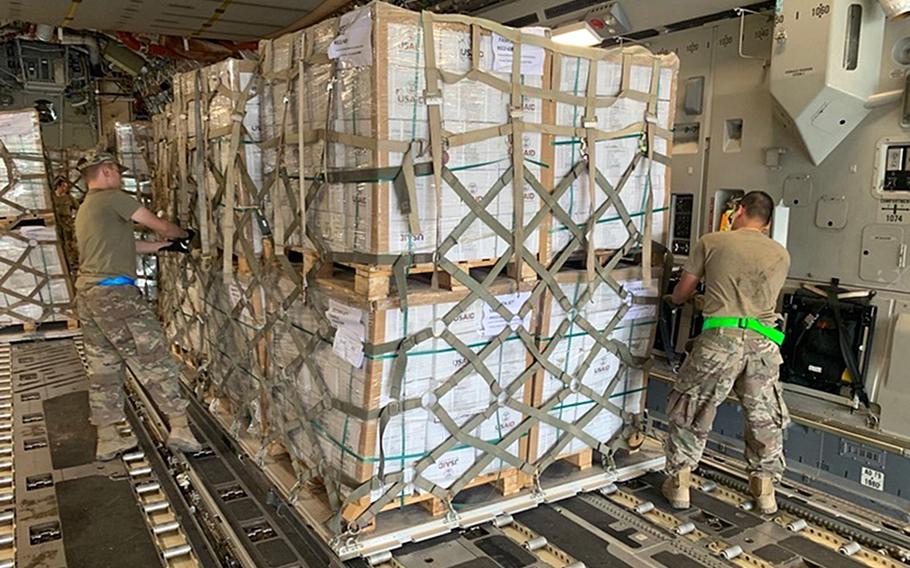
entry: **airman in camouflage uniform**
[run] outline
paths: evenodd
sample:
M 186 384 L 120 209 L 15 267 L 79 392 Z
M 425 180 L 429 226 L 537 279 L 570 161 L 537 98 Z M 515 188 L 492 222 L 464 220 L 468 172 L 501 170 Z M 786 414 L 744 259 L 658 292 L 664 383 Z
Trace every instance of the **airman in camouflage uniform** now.
M 668 472 L 677 472 L 685 468 L 694 469 L 698 464 L 714 421 L 717 407 L 733 392 L 741 402 L 746 423 L 745 434 L 745 455 L 750 473 L 766 473 L 779 480 L 785 469 L 781 431 L 790 423 L 779 382 L 779 366 L 782 361 L 777 344 L 748 330 L 738 329 L 713 329 L 702 333 L 693 351 L 681 369 L 668 403 L 668 413 L 670 428 L 667 444 Z
M 186 412 L 187 401 L 182 395 L 179 383 L 180 369 L 168 352 L 163 332 L 157 317 L 135 284 L 137 254 L 151 254 L 163 251 L 188 252 L 193 233 L 157 217 L 122 190 L 122 168 L 110 153 L 93 151 L 80 161 L 79 167 L 88 190 L 76 216 L 75 230 L 80 260 L 76 301 L 81 322 L 89 371 L 89 400 L 92 422 L 97 428 L 96 458 L 107 461 L 136 445 L 135 436 L 122 434 L 116 425 L 125 419 L 122 380 L 126 365 L 130 366 L 158 409 L 167 416 L 170 428 L 167 445 L 177 451 L 198 451 L 201 447 L 189 427 Z M 134 222 L 143 225 L 170 240 L 148 241 L 134 239 Z
M 54 192 L 52 196 L 55 209 L 55 215 L 60 228 L 64 255 L 70 270 L 74 272 L 78 267 L 78 254 L 76 246 L 74 228 L 74 218 L 79 206 L 79 201 L 69 192 L 73 185 L 64 175 L 59 175 L 54 182 Z
M 706 325 L 680 371 L 668 401 L 669 430 L 666 443 L 668 477 L 663 487 L 664 494 L 675 508 L 688 508 L 691 472 L 699 463 L 719 406 L 733 391 L 741 402 L 745 421 L 745 455 L 750 475 L 750 488 L 759 510 L 765 514 L 777 511 L 772 484 L 784 474 L 783 432 L 790 421 L 779 382 L 779 366 L 782 362 L 777 341 L 783 337 L 773 330 L 777 300 L 789 269 L 789 253 L 765 234 L 770 224 L 773 201 L 763 192 L 751 192 L 744 197 L 734 219 L 732 232 L 708 234 L 700 240 L 684 269 L 683 277 L 669 301 L 679 305 L 692 296 L 700 279 L 705 278 L 704 312 Z M 719 327 L 711 327 L 707 322 L 715 322 Z

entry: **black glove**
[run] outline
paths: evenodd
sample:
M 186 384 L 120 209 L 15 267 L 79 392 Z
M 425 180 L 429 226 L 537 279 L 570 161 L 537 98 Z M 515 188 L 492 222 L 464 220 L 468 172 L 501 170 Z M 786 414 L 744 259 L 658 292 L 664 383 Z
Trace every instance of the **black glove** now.
M 195 231 L 191 229 L 186 229 L 187 237 L 171 241 L 169 245 L 158 250 L 160 251 L 175 252 L 185 254 L 190 254 L 192 247 L 192 243 L 195 237 Z
M 189 244 L 181 240 L 175 240 L 177 241 L 172 241 L 166 246 L 159 249 L 159 252 L 175 252 L 185 254 L 189 254 L 191 249 L 190 250 Z

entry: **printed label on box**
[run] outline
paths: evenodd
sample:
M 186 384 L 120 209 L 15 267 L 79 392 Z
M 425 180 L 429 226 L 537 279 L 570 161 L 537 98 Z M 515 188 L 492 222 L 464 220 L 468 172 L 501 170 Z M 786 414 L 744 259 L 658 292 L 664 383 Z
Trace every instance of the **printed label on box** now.
M 336 329 L 335 337 L 333 343 L 333 352 L 356 368 L 360 368 L 364 360 L 363 344 L 366 337 L 366 331 L 363 322 L 363 310 L 345 305 L 330 298 L 327 317 Z
M 493 71 L 501 73 L 512 73 L 514 46 L 513 42 L 499 35 L 493 33 Z M 521 44 L 521 75 L 543 76 L 544 72 L 545 51 L 543 47 L 531 45 Z M 532 35 L 545 36 L 545 28 L 536 27 L 521 29 L 522 33 L 526 33 Z
M 232 308 L 241 302 L 243 297 L 243 293 L 239 286 L 235 283 L 231 282 L 228 287 L 228 294 L 230 301 L 230 305 Z
M 364 359 L 363 341 L 358 335 L 357 329 L 350 326 L 342 326 L 337 329 L 335 335 L 333 343 L 333 352 L 354 367 L 359 368 L 363 365 Z
M 340 327 L 346 324 L 358 323 L 362 328 L 363 310 L 346 305 L 329 298 L 329 308 L 326 315 L 332 324 L 336 327 Z
M 506 320 L 488 304 L 484 304 L 483 309 L 482 334 L 487 337 L 494 337 L 503 331 L 506 327 L 510 327 L 515 332 L 520 326 L 524 326 L 526 330 L 530 329 L 531 315 L 530 311 L 522 318 L 518 314 L 522 306 L 530 297 L 531 292 L 522 292 L 524 293 L 509 294 L 496 297 L 508 311 L 516 315 L 508 321 Z
M 341 17 L 339 35 L 333 40 L 328 49 L 328 57 L 333 60 L 338 59 L 353 66 L 369 66 L 372 62 L 372 19 L 370 7 L 366 7 L 362 9 L 347 13 Z

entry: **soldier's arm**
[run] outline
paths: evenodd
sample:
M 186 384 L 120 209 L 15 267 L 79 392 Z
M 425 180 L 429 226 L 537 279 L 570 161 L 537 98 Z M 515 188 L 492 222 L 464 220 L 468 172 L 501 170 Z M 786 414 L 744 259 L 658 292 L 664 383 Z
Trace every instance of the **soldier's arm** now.
M 675 287 L 672 294 L 673 303 L 677 305 L 681 305 L 687 302 L 694 295 L 700 279 L 698 276 L 685 271 L 683 271 L 679 282 Z
M 166 220 L 158 218 L 156 215 L 144 207 L 140 207 L 131 217 L 133 221 L 142 225 L 150 229 L 156 233 L 168 239 L 180 239 L 188 237 L 188 233 L 176 225 Z
M 697 287 L 700 280 L 705 273 L 705 266 L 707 254 L 705 241 L 703 237 L 696 244 L 683 268 L 680 280 L 674 289 L 672 295 L 672 300 L 675 305 L 681 305 L 690 300 L 695 293 Z
M 155 241 L 135 240 L 135 246 L 137 254 L 152 254 L 157 252 L 162 248 L 169 245 L 170 241 Z

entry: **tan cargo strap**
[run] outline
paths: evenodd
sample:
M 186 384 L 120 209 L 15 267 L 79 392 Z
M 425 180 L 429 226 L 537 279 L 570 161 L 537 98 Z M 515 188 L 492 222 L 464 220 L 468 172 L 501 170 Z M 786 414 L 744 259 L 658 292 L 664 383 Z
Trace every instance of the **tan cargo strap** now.
M 414 156 L 416 144 L 412 142 L 402 159 L 402 165 L 394 184 L 400 204 L 400 212 L 407 217 L 410 232 L 414 235 L 421 233 L 417 203 Z M 433 165 L 434 173 L 440 166 L 434 157 Z M 397 182 L 400 178 L 401 183 Z
M 5 196 L 17 185 L 23 181 L 35 180 L 47 184 L 47 174 L 43 171 L 32 174 L 23 174 L 17 165 L 15 160 L 22 161 L 44 162 L 44 156 L 24 153 L 11 153 L 4 142 L 0 139 L 0 157 L 6 170 L 7 184 L 0 189 L 0 203 L 20 212 L 20 216 L 36 213 L 50 212 L 52 209 L 51 192 L 45 191 L 45 207 L 37 211 L 34 211 L 20 203 L 10 200 Z M 4 224 L 13 224 L 19 219 L 13 219 Z
M 646 135 L 642 140 L 648 160 L 647 178 L 645 188 L 646 194 L 645 213 L 642 242 L 642 279 L 649 282 L 652 277 L 652 243 L 653 221 L 653 191 L 651 174 L 654 155 L 654 132 L 653 127 L 658 121 L 658 109 L 657 105 L 661 72 L 659 62 L 655 61 L 652 65 L 650 91 L 651 99 L 648 103 L 646 121 Z
M 441 109 L 443 102 L 442 93 L 439 84 L 439 74 L 435 51 L 435 40 L 433 22 L 434 14 L 427 11 L 422 11 L 419 16 L 423 36 L 425 91 L 424 92 L 424 101 L 427 108 L 427 116 L 430 139 L 430 151 L 432 162 L 433 184 L 437 224 L 435 232 L 438 246 L 438 241 L 441 230 L 441 214 L 443 185 L 442 180 L 442 172 L 444 160 L 444 146 Z M 408 217 L 412 235 L 420 234 L 419 225 Z M 409 204 L 415 218 L 417 214 L 416 193 L 413 202 Z M 437 271 L 433 271 L 433 284 L 436 285 Z M 419 227 L 415 232 L 414 226 Z
M 294 327 L 281 309 L 257 323 L 251 344 L 266 339 L 279 321 L 296 346 L 296 356 L 284 370 L 252 369 L 259 377 L 286 375 L 290 379 L 305 367 L 319 400 L 301 416 L 282 425 L 284 430 L 302 433 L 311 450 L 321 456 L 322 435 L 314 428 L 331 410 L 364 420 L 379 420 L 379 474 L 359 479 L 343 474 L 334 462 L 321 460 L 332 508 L 340 511 L 342 503 L 356 507 L 374 491 L 381 494 L 356 517 L 357 526 L 364 527 L 385 507 L 411 486 L 448 502 L 495 459 L 535 478 L 575 439 L 610 456 L 619 441 L 595 439 L 583 430 L 601 412 L 611 412 L 627 423 L 631 417 L 608 399 L 626 369 L 645 365 L 621 342 L 610 337 L 635 299 L 616 282 L 612 273 L 624 255 L 642 244 L 642 235 L 620 197 L 643 159 L 661 159 L 653 151 L 652 136 L 664 134 L 645 116 L 641 122 L 610 133 L 597 128 L 596 113 L 624 98 L 655 105 L 655 93 L 639 93 L 629 88 L 630 67 L 642 51 L 637 48 L 624 49 L 623 88 L 618 96 L 596 97 L 596 62 L 607 56 L 600 50 L 558 46 L 560 53 L 593 59 L 584 97 L 561 92 L 558 83 L 549 88 L 524 85 L 520 74 L 521 46 L 557 47 L 551 40 L 454 16 L 424 13 L 418 29 L 423 42 L 430 162 L 414 163 L 423 153 L 423 140 L 379 140 L 322 129 L 304 130 L 301 112 L 297 140 L 300 151 L 300 207 L 305 213 L 332 184 L 392 182 L 412 234 L 419 229 L 416 176 L 433 176 L 438 207 L 443 186 L 467 204 L 470 212 L 446 235 L 437 226 L 435 252 L 380 255 L 331 251 L 314 226 L 302 226 L 318 257 L 306 275 L 299 275 L 281 254 L 274 264 L 279 272 L 294 274 L 290 294 L 266 282 L 270 268 L 253 268 L 252 287 L 245 290 L 241 305 L 251 304 L 250 292 L 256 285 L 265 289 L 266 300 L 286 308 L 302 296 L 307 279 L 315 278 L 321 266 L 336 260 L 390 266 L 404 317 L 408 312 L 408 270 L 418 259 L 427 258 L 467 288 L 467 294 L 441 318 L 444 328 L 437 337 L 467 361 L 432 391 L 437 400 L 431 404 L 403 394 L 409 350 L 434 337 L 434 329 L 404 330 L 401 338 L 363 347 L 367 357 L 394 354 L 389 381 L 391 403 L 380 409 L 364 410 L 358 401 L 333 395 L 315 359 L 316 349 L 326 349 L 335 332 L 325 316 L 325 294 L 311 287 L 308 298 L 320 323 L 318 331 Z M 605 329 L 594 325 L 579 314 L 561 322 L 547 346 L 539 349 L 536 338 L 522 326 L 514 330 L 507 327 L 475 352 L 446 327 L 478 300 L 508 321 L 515 316 L 489 289 L 511 262 L 526 264 L 538 274 L 535 283 L 514 283 L 514 292 L 530 288 L 530 297 L 518 311 L 521 318 L 548 293 L 567 314 L 588 302 L 604 284 L 625 302 Z M 451 84 L 470 79 L 509 94 L 510 115 L 507 123 L 464 133 L 450 133 L 441 128 L 440 83 Z M 413 464 L 414 478 L 405 482 L 404 470 L 388 474 L 382 434 L 394 418 L 416 408 L 425 408 L 445 427 L 448 437 Z M 445 149 L 503 137 L 511 137 L 510 165 L 479 199 L 468 190 L 453 170 L 445 166 Z M 525 132 L 549 136 L 563 136 L 585 140 L 586 154 L 549 191 L 525 165 L 521 138 Z M 481 282 L 446 257 L 477 221 L 510 245 Z M 471 26 L 471 70 L 462 76 L 437 69 L 433 26 L 455 22 Z M 470 373 L 482 378 L 498 401 L 459 426 L 438 401 Z M 597 168 L 595 145 L 601 141 L 640 136 L 649 152 L 637 154 L 614 188 Z M 328 161 L 329 143 L 406 155 L 399 167 L 330 171 Z M 434 485 L 423 475 L 428 467 L 458 444 L 466 444 L 485 453 L 447 489 Z M 584 107 L 583 123 L 569 126 L 526 123 L 520 112 L 524 96 Z M 480 37 L 488 29 L 514 42 L 512 74 L 506 80 L 480 69 Z M 514 381 L 503 387 L 485 360 L 509 339 L 520 341 L 530 356 L 530 362 Z M 596 225 L 612 207 L 630 236 L 604 264 L 592 260 Z M 567 228 L 570 242 L 543 263 L 526 247 L 524 236 L 546 229 L 549 215 Z M 549 424 L 561 432 L 557 442 L 528 463 L 507 451 L 537 423 Z M 593 340 L 592 352 L 572 371 L 564 371 L 550 359 L 574 325 Z M 618 358 L 621 366 L 606 390 L 595 392 L 581 382 L 599 354 L 608 351 Z M 495 442 L 475 437 L 473 431 L 505 406 L 523 415 L 522 422 Z M 589 259 L 583 288 L 574 300 L 566 295 L 555 275 L 581 249 Z M 559 201 L 586 172 L 592 213 L 580 227 Z M 542 370 L 564 384 L 554 396 L 535 408 L 516 398 Z M 593 402 L 591 410 L 572 424 L 550 412 L 575 391 Z M 514 204 L 512 226 L 507 227 L 486 209 L 510 185 Z M 323 54 L 314 54 L 302 37 L 297 77 L 302 98 L 306 84 L 303 64 L 327 64 Z M 541 208 L 526 223 L 522 208 L 525 186 L 538 195 Z M 245 172 L 238 171 L 238 182 L 225 175 L 217 182 L 254 192 Z M 322 143 L 321 163 L 306 165 L 304 145 Z M 336 531 L 352 528 L 340 513 L 332 521 Z M 197 153 L 211 134 L 197 126 Z M 290 139 L 283 123 L 278 143 L 283 148 Z M 255 213 L 246 209 L 240 219 L 247 224 Z M 308 470 L 297 472 L 300 480 L 314 474 Z M 200 202 L 206 201 L 199 175 Z M 239 303 L 229 316 L 239 319 Z M 259 207 L 255 199 L 242 206 Z M 199 158 L 197 166 L 211 163 Z M 605 199 L 597 206 L 602 191 Z
M 291 187 L 285 164 L 286 160 L 287 129 L 291 97 L 289 92 L 285 92 L 282 102 L 281 117 L 278 128 L 276 170 L 272 178 L 266 182 L 269 188 L 271 204 L 274 210 L 272 232 L 276 255 L 283 255 L 286 238 L 284 215 L 277 211 L 280 203 L 278 185 L 282 186 L 289 200 L 289 205 L 296 211 L 296 198 L 291 192 Z M 271 42 L 267 42 L 269 49 L 269 54 L 273 55 Z M 296 66 L 292 68 L 296 72 Z M 287 82 L 290 86 L 290 78 Z
M 587 177 L 587 185 L 590 207 L 594 208 L 596 201 L 596 178 L 598 170 L 597 163 L 596 140 L 590 129 L 596 128 L 598 120 L 593 105 L 597 95 L 597 64 L 592 63 L 588 69 L 586 101 L 582 119 L 586 134 L 582 140 L 585 145 L 583 149 L 588 166 Z M 594 241 L 596 224 L 599 217 L 591 215 L 588 220 L 585 232 L 586 244 L 586 262 L 588 281 L 594 280 L 595 253 L 595 245 Z
M 243 91 L 239 94 L 228 91 L 227 95 L 233 103 L 232 126 L 230 135 L 226 166 L 223 183 L 219 185 L 219 193 L 223 193 L 224 203 L 224 209 L 222 213 L 222 232 L 224 236 L 223 243 L 223 271 L 226 277 L 230 278 L 233 274 L 234 249 L 236 241 L 240 241 L 243 245 L 250 246 L 250 239 L 237 239 L 235 232 L 235 217 L 237 213 L 235 210 L 236 196 L 243 184 L 236 178 L 240 160 L 238 154 L 241 150 L 241 145 L 245 132 L 243 121 L 246 105 L 249 100 L 256 81 L 251 77 Z M 253 254 L 247 254 L 245 258 L 251 258 Z
M 206 142 L 208 138 L 203 128 L 208 128 L 208 121 L 203 127 L 203 100 L 207 91 L 207 82 L 203 78 L 201 69 L 195 72 L 196 89 L 203 95 L 197 97 L 195 101 L 194 123 L 196 143 L 195 154 L 196 178 L 195 176 L 196 194 L 197 220 L 199 222 L 201 247 L 204 256 L 211 256 L 213 249 L 213 241 L 214 235 L 211 235 L 209 229 L 212 225 L 211 221 L 212 216 L 204 185 L 207 155 L 206 150 Z M 186 108 L 180 108 L 181 112 L 186 112 Z

